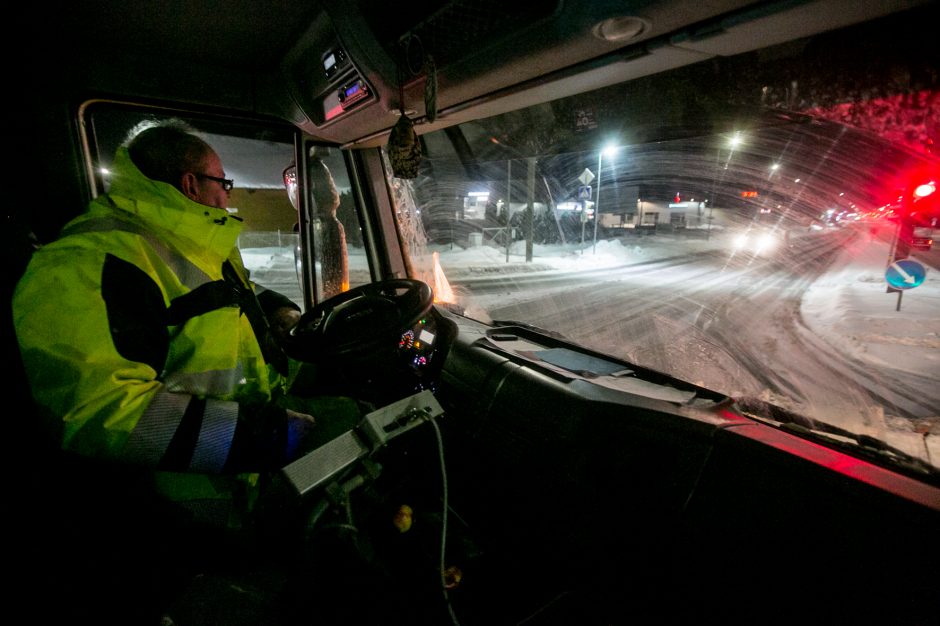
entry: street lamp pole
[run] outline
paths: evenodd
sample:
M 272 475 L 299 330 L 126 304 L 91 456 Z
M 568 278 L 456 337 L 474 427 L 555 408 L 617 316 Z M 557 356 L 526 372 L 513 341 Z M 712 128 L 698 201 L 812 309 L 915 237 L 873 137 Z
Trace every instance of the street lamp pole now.
M 705 219 L 706 222 L 708 222 L 707 227 L 705 230 L 705 241 L 710 241 L 712 237 L 712 220 L 714 219 L 714 215 L 712 215 L 712 198 L 710 198 L 704 201 L 708 203 L 708 215 Z
M 717 148 L 716 165 L 720 168 L 720 172 L 712 179 L 712 188 L 711 197 L 706 201 L 709 203 L 707 219 L 706 240 L 710 240 L 710 236 L 713 219 L 713 211 L 716 194 L 716 180 L 723 185 L 725 178 L 725 171 L 727 171 L 736 148 L 744 139 L 739 131 L 735 131 L 734 135 L 728 140 L 728 145 L 730 146 L 728 158 L 722 167 L 721 160 L 722 147 L 720 143 Z
M 506 208 L 507 222 L 506 226 L 509 227 L 511 222 L 511 159 L 507 159 L 507 194 Z M 510 247 L 509 238 L 507 235 L 506 256 L 506 263 L 509 263 L 509 259 Z
M 599 205 L 601 185 L 602 165 L 602 160 L 603 150 L 599 150 L 598 159 L 597 191 L 596 201 L 594 208 L 594 230 L 592 254 L 596 254 L 596 247 L 599 213 Z
M 602 157 L 605 152 L 608 156 L 612 156 L 618 149 L 618 147 L 611 145 L 599 150 L 598 159 L 597 188 L 597 193 L 594 211 L 594 234 L 593 253 L 596 254 L 596 248 L 598 224 L 600 214 L 599 210 L 600 204 L 601 178 L 602 174 Z

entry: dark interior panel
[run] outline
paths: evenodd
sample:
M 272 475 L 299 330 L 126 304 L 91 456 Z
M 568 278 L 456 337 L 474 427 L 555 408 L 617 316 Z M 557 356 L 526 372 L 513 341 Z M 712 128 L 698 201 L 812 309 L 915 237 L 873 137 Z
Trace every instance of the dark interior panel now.
M 936 568 L 938 550 L 930 539 L 940 521 L 940 502 L 930 509 L 906 499 L 897 484 L 893 495 L 883 488 L 897 476 L 767 425 L 748 422 L 717 402 L 709 419 L 691 420 L 678 409 L 638 402 L 632 411 L 622 404 L 590 397 L 591 385 L 566 383 L 482 347 L 472 327 L 452 347 L 438 395 L 449 408 L 444 420 L 451 505 L 477 546 L 476 575 L 486 581 L 485 602 L 503 601 L 520 621 L 538 606 L 562 620 L 611 603 L 598 601 L 598 595 L 623 597 L 624 616 L 654 608 L 670 618 L 697 619 L 704 613 L 721 619 L 775 621 L 804 618 L 809 608 L 792 601 L 784 614 L 767 608 L 785 593 L 831 593 L 840 601 L 822 612 L 833 620 L 891 614 L 897 601 L 925 608 L 926 594 L 940 582 Z M 856 571 L 874 572 L 871 597 L 859 598 Z M 890 565 L 900 557 L 908 564 L 916 552 L 923 553 L 922 567 L 899 572 Z M 585 623 L 622 623 L 623 615 L 595 615 Z M 454 600 L 473 594 L 473 570 L 468 572 L 468 584 Z M 930 497 L 929 489 L 918 495 L 916 481 L 910 481 L 910 497 Z M 846 473 L 864 473 L 870 484 Z

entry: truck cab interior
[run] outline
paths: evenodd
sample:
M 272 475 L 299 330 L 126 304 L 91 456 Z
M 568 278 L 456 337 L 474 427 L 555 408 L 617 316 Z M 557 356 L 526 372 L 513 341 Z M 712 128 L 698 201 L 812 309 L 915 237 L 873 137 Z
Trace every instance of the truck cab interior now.
M 852 372 L 862 388 L 890 387 L 880 370 L 829 364 L 824 347 L 811 350 L 820 364 L 785 382 L 786 358 L 726 326 L 722 345 L 704 335 L 713 318 L 735 319 L 719 295 L 672 291 L 654 297 L 623 282 L 634 266 L 616 265 L 589 292 L 577 290 L 592 274 L 549 277 L 540 251 L 561 244 L 571 260 L 595 255 L 605 242 L 632 250 L 646 272 L 660 271 L 644 254 L 657 239 L 692 243 L 697 262 L 720 263 L 723 283 L 762 303 L 761 281 L 795 269 L 818 276 L 824 263 L 884 226 L 813 229 L 830 206 L 828 196 L 778 184 L 767 170 L 736 165 L 737 149 L 707 147 L 702 137 L 728 137 L 738 128 L 781 146 L 817 181 L 849 181 L 872 213 L 879 207 L 871 182 L 902 187 L 903 206 L 922 207 L 907 178 L 940 174 L 937 149 L 911 149 L 940 134 L 936 2 L 686 0 L 505 3 L 488 0 L 188 2 L 103 1 L 27 10 L 15 21 L 27 50 L 14 58 L 12 118 L 24 158 L 4 228 L 7 303 L 31 255 L 108 187 L 108 164 L 128 132 L 142 122 L 180 117 L 197 128 L 220 155 L 233 184 L 230 212 L 247 223 L 239 243 L 254 281 L 290 296 L 304 310 L 289 355 L 306 364 L 306 393 L 351 396 L 368 409 L 360 422 L 325 428 L 323 445 L 270 478 L 277 501 L 263 548 L 278 566 L 304 558 L 303 585 L 289 623 L 384 624 L 872 623 L 929 624 L 940 615 L 940 409 L 936 398 L 896 386 L 878 408 L 862 391 L 853 419 L 901 428 L 897 439 L 877 438 L 807 391 L 819 375 Z M 156 514 L 142 526 L 135 483 L 109 486 L 114 467 L 69 458 L 40 440 L 10 318 L 5 318 L 5 344 L 13 376 L 8 440 L 17 601 L 35 621 L 85 619 L 107 623 L 135 544 L 166 521 Z M 181 592 L 171 624 L 262 624 L 275 599 L 264 592 L 284 571 L 246 572 L 247 552 L 204 557 L 222 575 Z M 865 98 L 895 98 L 922 106 L 920 117 L 888 142 L 852 127 Z M 758 219 L 763 230 L 786 227 L 787 259 L 736 256 L 704 246 Z M 879 83 L 852 83 L 848 102 L 824 91 L 847 66 Z M 612 135 L 635 152 L 633 170 L 600 153 L 600 139 Z M 692 373 L 699 355 L 666 360 L 693 335 L 701 355 L 718 363 Z M 618 291 L 616 308 L 638 307 L 630 323 L 613 321 L 600 299 Z M 339 193 L 332 210 L 317 195 L 324 165 Z M 113 545 L 89 544 L 88 527 L 110 523 Z M 920 382 L 940 381 L 935 336 L 931 370 L 916 372 Z M 914 313 L 920 291 L 908 289 L 897 315 Z M 759 264 L 764 277 L 751 283 L 730 273 Z M 692 326 L 663 338 L 691 309 L 699 311 Z M 175 567 L 144 549 L 154 574 Z M 560 284 L 551 305 L 523 306 Z M 484 250 L 490 256 L 458 265 L 457 254 Z M 790 390 L 817 414 L 780 400 Z M 863 169 L 847 165 L 859 153 L 868 155 Z M 713 383 L 719 368 L 732 383 Z

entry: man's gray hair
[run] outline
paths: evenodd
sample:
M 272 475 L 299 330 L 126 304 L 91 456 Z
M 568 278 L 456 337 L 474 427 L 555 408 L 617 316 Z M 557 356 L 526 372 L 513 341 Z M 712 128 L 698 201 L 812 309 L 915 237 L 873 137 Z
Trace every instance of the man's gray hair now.
M 151 179 L 168 183 L 179 189 L 181 175 L 186 172 L 200 172 L 206 158 L 213 150 L 209 144 L 194 134 L 194 130 L 184 122 L 176 119 L 155 123 L 151 122 L 138 125 L 132 132 L 132 136 L 127 145 L 131 160 L 144 175 Z

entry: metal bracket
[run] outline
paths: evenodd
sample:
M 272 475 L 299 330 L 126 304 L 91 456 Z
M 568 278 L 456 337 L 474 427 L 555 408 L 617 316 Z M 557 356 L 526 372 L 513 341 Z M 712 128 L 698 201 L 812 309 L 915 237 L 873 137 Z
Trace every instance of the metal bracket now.
M 367 414 L 355 429 L 346 432 L 284 467 L 280 472 L 294 491 L 301 497 L 320 486 L 361 459 L 369 456 L 392 439 L 410 430 L 427 419 L 433 419 L 443 414 L 443 410 L 430 390 L 425 390 Z

